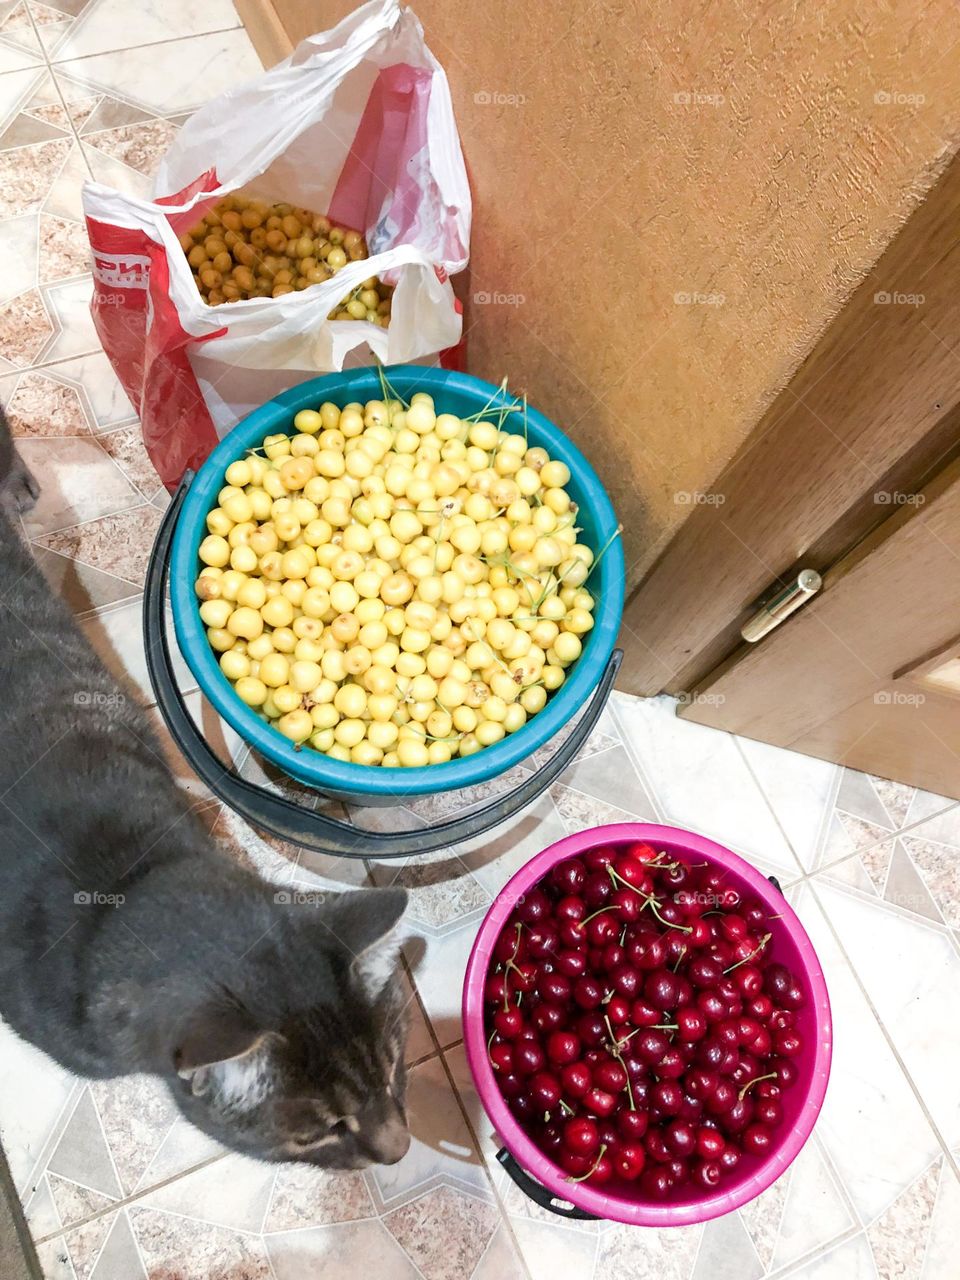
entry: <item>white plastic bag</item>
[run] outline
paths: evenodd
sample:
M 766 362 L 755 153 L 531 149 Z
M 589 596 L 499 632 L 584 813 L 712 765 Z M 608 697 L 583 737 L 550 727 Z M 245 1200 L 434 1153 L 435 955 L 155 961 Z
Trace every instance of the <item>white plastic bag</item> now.
M 468 260 L 471 208 L 470 194 L 445 73 L 425 45 L 417 17 L 393 0 L 371 0 L 329 32 L 306 39 L 284 63 L 208 103 L 185 124 L 158 172 L 155 202 L 130 197 L 95 183 L 86 184 L 83 194 L 96 286 L 91 310 L 104 348 L 141 418 L 146 447 L 164 483 L 174 486 L 245 413 L 304 377 L 370 361 L 372 352 L 386 363 L 418 361 L 458 364 L 462 316 L 448 278 Z M 257 298 L 211 307 L 200 297 L 178 238 L 225 194 L 240 189 L 262 198 L 306 207 L 365 233 L 371 257 L 348 265 L 326 282 L 275 299 Z M 363 280 L 374 274 L 396 285 L 388 330 L 362 321 L 330 321 L 327 314 Z

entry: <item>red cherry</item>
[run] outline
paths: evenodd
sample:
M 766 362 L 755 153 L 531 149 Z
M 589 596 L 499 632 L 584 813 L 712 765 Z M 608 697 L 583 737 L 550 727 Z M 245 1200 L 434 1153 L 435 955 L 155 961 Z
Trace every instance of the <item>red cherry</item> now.
M 601 1088 L 592 1087 L 583 1098 L 583 1104 L 586 1109 L 598 1117 L 605 1118 L 613 1113 L 616 1107 L 618 1099 L 615 1095 Z
M 629 1001 L 623 997 L 618 995 L 613 995 L 606 1005 L 607 1015 L 613 1025 L 619 1025 L 628 1021 L 631 1007 Z
M 493 1018 L 494 1025 L 498 1033 L 506 1039 L 515 1039 L 523 1028 L 523 1016 L 518 1008 L 512 1007 L 505 1009 L 501 1008 L 496 1011 Z
M 512 1070 L 513 1060 L 513 1051 L 511 1045 L 503 1041 L 492 1045 L 489 1051 L 491 1062 L 495 1070 L 508 1073 Z
M 597 1066 L 593 1073 L 594 1082 L 601 1089 L 611 1093 L 618 1093 L 625 1088 L 627 1081 L 627 1074 L 624 1068 L 612 1058 L 608 1058 Z
M 686 1158 L 693 1154 L 696 1148 L 697 1138 L 697 1131 L 693 1125 L 680 1119 L 676 1119 L 667 1125 L 665 1132 L 665 1140 L 667 1145 L 676 1156 Z
M 576 1004 L 586 1010 L 593 1009 L 600 1005 L 604 994 L 601 986 L 593 977 L 585 976 L 576 980 L 573 987 L 573 998 Z
M 742 1139 L 743 1150 L 750 1154 L 761 1156 L 768 1154 L 774 1142 L 774 1136 L 772 1132 L 767 1126 L 760 1124 L 751 1124 L 745 1129 Z
M 616 850 L 611 847 L 602 847 L 591 850 L 584 855 L 583 860 L 587 868 L 592 872 L 605 872 L 606 868 L 614 862 L 616 857 Z
M 548 1058 L 552 1063 L 562 1066 L 573 1062 L 578 1058 L 580 1051 L 580 1043 L 578 1038 L 572 1031 L 554 1031 L 549 1037 L 546 1049 Z
M 555 888 L 563 894 L 571 895 L 575 894 L 582 888 L 586 875 L 584 864 L 580 860 L 573 858 L 556 864 L 551 870 L 550 879 Z
M 696 1153 L 706 1160 L 718 1160 L 726 1146 L 726 1141 L 717 1130 L 705 1127 L 701 1127 L 697 1132 L 696 1139 Z
M 541 1033 L 548 1033 L 563 1026 L 566 1020 L 566 1014 L 560 1006 L 541 1002 L 533 1011 L 531 1018 L 534 1028 Z
M 538 1042 L 524 1039 L 516 1042 L 514 1048 L 514 1068 L 520 1075 L 532 1075 L 542 1070 L 545 1064 L 545 1055 Z
M 611 914 L 604 913 L 593 917 L 586 926 L 589 941 L 595 946 L 604 946 L 618 937 L 622 926 Z
M 575 1062 L 562 1067 L 561 1080 L 564 1092 L 575 1099 L 580 1099 L 585 1096 L 592 1086 L 592 1075 L 590 1069 L 585 1063 Z
M 669 1196 L 674 1184 L 671 1174 L 665 1168 L 648 1165 L 641 1174 L 640 1183 L 641 1194 L 647 1199 L 658 1200 L 664 1200 Z
M 559 951 L 554 961 L 555 971 L 568 978 L 576 978 L 582 976 L 586 969 L 586 958 L 583 952 L 569 949 Z
M 631 859 L 642 863 L 646 863 L 656 860 L 657 856 L 657 852 L 648 844 L 644 842 L 638 842 L 628 846 L 626 852 L 626 856 Z
M 706 1016 L 700 1008 L 688 1006 L 678 1010 L 675 1016 L 678 1029 L 678 1038 L 685 1043 L 692 1043 L 700 1040 L 706 1035 L 708 1024 Z
M 785 1057 L 794 1057 L 801 1052 L 803 1045 L 802 1038 L 793 1030 L 783 1030 L 776 1033 L 773 1039 L 773 1046 L 777 1053 Z
M 599 1145 L 599 1136 L 596 1123 L 591 1119 L 584 1117 L 576 1117 L 567 1121 L 564 1127 L 564 1143 L 567 1150 L 575 1155 L 590 1156 L 596 1151 Z
M 558 1105 L 561 1097 L 561 1087 L 556 1077 L 546 1072 L 537 1072 L 530 1081 L 530 1094 L 537 1111 L 549 1111 Z
M 612 1161 L 615 1174 L 626 1181 L 632 1181 L 639 1177 L 643 1170 L 646 1162 L 646 1155 L 642 1146 L 637 1143 L 623 1143 L 618 1146 Z
M 623 1137 L 631 1142 L 637 1142 L 642 1139 L 647 1130 L 649 1122 L 647 1113 L 639 1109 L 635 1110 L 623 1109 L 617 1115 L 617 1123 L 619 1131 Z
M 662 1021 L 662 1012 L 643 999 L 632 1002 L 630 1019 L 635 1026 L 643 1028 L 654 1027 Z
M 585 902 L 582 897 L 570 895 L 562 899 L 555 905 L 553 913 L 556 919 L 560 921 L 569 921 L 578 923 L 584 919 L 587 913 Z
M 615 910 L 618 918 L 621 922 L 632 923 L 638 919 L 643 907 L 643 898 L 631 889 L 622 887 L 614 890 L 610 897 L 608 904 L 611 910 Z

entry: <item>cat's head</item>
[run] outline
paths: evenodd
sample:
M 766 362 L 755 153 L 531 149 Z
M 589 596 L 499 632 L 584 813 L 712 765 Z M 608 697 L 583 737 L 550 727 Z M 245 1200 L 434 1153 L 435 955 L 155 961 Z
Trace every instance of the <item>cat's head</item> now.
M 233 1149 L 266 1160 L 300 1160 L 331 1168 L 361 1168 L 372 1163 L 393 1164 L 405 1154 L 409 1141 L 404 1102 L 407 991 L 398 967 L 400 938 L 398 925 L 407 901 L 404 890 L 352 892 L 317 906 L 279 907 L 276 923 L 238 967 L 236 981 L 209 993 L 178 1030 L 171 1057 L 178 1076 L 174 1094 L 183 1113 L 201 1129 Z

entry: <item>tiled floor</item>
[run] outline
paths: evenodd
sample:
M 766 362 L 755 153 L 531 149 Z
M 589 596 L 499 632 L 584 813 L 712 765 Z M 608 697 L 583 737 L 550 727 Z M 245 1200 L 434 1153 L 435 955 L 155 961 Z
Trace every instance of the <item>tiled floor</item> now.
M 278 882 L 301 886 L 401 882 L 410 887 L 415 1016 L 410 1042 L 413 1148 L 397 1167 L 335 1176 L 295 1167 L 276 1169 L 227 1153 L 188 1127 L 149 1079 L 88 1083 L 71 1078 L 0 1026 L 0 1130 L 50 1280 L 332 1280 L 374 1270 L 381 1280 L 553 1280 L 758 1280 L 764 1276 L 828 1280 L 948 1280 L 957 1275 L 955 1232 L 960 1216 L 960 1040 L 954 1002 L 960 985 L 960 807 L 950 801 L 675 720 L 671 703 L 616 697 L 584 753 L 536 807 L 480 842 L 401 866 L 336 863 L 262 840 L 216 804 L 180 762 L 176 770 L 229 848 Z M 524 1200 L 491 1159 L 497 1145 L 472 1088 L 461 1045 L 458 1011 L 462 971 L 477 923 L 505 880 L 527 857 L 570 830 L 632 816 L 702 830 L 779 876 L 819 950 L 835 1007 L 836 1051 L 831 1085 L 816 1133 L 790 1171 L 751 1206 L 707 1226 L 655 1232 L 606 1224 L 559 1225 Z M 52 582 L 66 594 L 100 652 L 149 696 L 138 626 L 145 562 L 165 499 L 140 442 L 136 420 L 92 333 L 79 187 L 87 176 L 141 192 L 180 119 L 204 98 L 258 68 L 229 0 L 49 0 L 4 0 L 0 9 L 0 395 L 45 492 L 26 529 Z M 192 709 L 250 777 L 261 773 L 194 694 Z M 442 804 L 415 805 L 411 823 L 435 818 Z

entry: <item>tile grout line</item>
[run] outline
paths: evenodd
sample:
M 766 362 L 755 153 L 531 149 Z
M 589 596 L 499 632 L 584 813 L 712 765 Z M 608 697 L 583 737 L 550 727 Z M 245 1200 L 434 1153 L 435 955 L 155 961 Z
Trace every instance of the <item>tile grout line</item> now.
M 70 108 L 53 68 L 50 58 L 29 4 L 26 7 L 28 16 L 43 57 L 43 62 L 66 116 L 69 128 L 74 140 L 82 162 L 92 180 L 94 176 L 85 154 Z M 37 289 L 39 290 L 39 259 Z M 62 172 L 62 167 L 57 176 L 58 180 Z
M 830 915 L 817 893 L 817 886 L 810 882 L 810 891 L 833 937 L 861 992 L 897 1063 L 917 1101 L 919 1106 L 956 1177 L 960 1180 L 960 1168 L 954 1155 L 933 1118 L 919 1089 L 905 1063 L 863 982 L 858 969 L 854 964 Z
M 634 769 L 653 805 L 656 819 L 661 824 L 669 821 L 659 796 L 644 768 L 640 756 L 624 723 L 619 712 L 614 690 L 608 703 L 608 707 L 617 729 L 621 742 Z
M 401 951 L 401 961 L 430 1037 L 436 1047 L 436 1053 L 429 1056 L 438 1058 L 452 1092 L 455 1101 L 473 1145 L 484 1176 L 489 1186 L 501 1219 L 501 1225 L 505 1228 L 522 1266 L 526 1280 L 532 1280 L 525 1258 L 515 1234 L 507 1212 L 488 1168 L 481 1143 L 475 1131 L 457 1087 L 431 1018 L 428 1014 L 407 957 Z M 369 880 L 374 883 L 367 859 L 363 862 L 367 868 Z M 462 1039 L 447 1047 L 452 1048 L 461 1043 Z
M 230 1152 L 223 1152 L 210 1157 L 205 1160 L 178 1172 L 159 1182 L 120 1199 L 98 1212 L 90 1214 L 71 1223 L 67 1226 L 61 1226 L 60 1230 L 36 1238 L 35 1243 L 39 1246 L 111 1213 L 116 1212 L 134 1204 L 148 1195 L 162 1189 L 180 1179 L 204 1169 L 227 1158 Z
M 762 797 L 765 806 L 792 855 L 802 876 L 806 872 L 801 859 L 779 817 L 770 799 L 755 772 L 744 750 L 738 736 L 731 734 L 735 749 L 746 769 L 749 776 Z
M 519 1259 L 527 1280 L 532 1280 L 526 1258 L 515 1234 L 509 1214 L 491 1175 L 483 1150 L 483 1146 L 474 1128 L 445 1056 L 441 1051 L 440 1061 L 448 1082 L 451 1088 L 459 1110 L 476 1152 L 481 1168 L 492 1193 L 501 1218 L 501 1223 L 507 1233 Z
M 167 45 L 196 40 L 201 38 L 239 31 L 246 33 L 243 23 L 239 21 L 236 25 L 177 36 L 171 36 L 158 40 L 117 49 L 107 49 L 72 57 L 57 56 L 62 45 L 55 50 L 52 58 L 43 49 L 45 59 L 51 67 L 81 64 L 89 60 L 114 55 L 127 55 L 142 49 L 155 49 L 162 45 Z M 110 90 L 98 88 L 94 91 L 109 94 Z M 77 71 L 77 78 L 84 79 L 83 74 Z
M 883 844 L 897 840 L 904 835 L 910 836 L 916 829 L 937 818 L 942 817 L 960 806 L 960 801 L 950 800 L 944 807 L 880 838 L 865 845 L 842 857 L 815 867 L 805 874 L 805 878 L 830 870 L 854 858 L 860 857 L 864 853 L 873 851 Z

